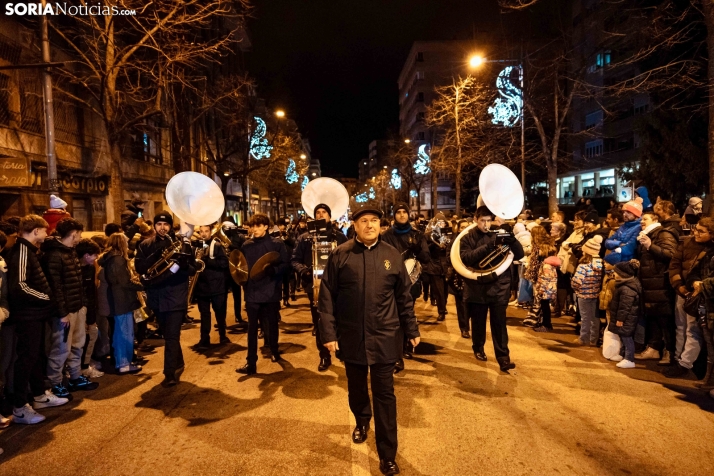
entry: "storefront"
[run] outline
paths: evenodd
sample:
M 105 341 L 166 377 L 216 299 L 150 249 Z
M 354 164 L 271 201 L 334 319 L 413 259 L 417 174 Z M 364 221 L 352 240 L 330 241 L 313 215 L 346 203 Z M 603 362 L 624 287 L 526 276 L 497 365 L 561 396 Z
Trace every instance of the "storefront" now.
M 560 204 L 574 204 L 582 197 L 588 198 L 603 197 L 610 197 L 619 202 L 626 202 L 632 199 L 633 195 L 633 191 L 629 182 L 618 176 L 616 168 L 604 168 L 593 170 L 572 172 L 559 176 L 557 180 L 557 195 Z

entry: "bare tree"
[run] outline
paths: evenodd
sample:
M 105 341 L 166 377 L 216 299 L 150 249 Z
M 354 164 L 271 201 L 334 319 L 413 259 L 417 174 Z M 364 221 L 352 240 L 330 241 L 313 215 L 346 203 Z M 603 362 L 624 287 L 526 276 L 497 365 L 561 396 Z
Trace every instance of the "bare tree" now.
M 110 192 L 113 198 L 114 217 L 124 208 L 122 170 L 123 148 L 137 132 L 149 132 L 162 125 L 160 120 L 166 111 L 167 92 L 178 84 L 187 89 L 196 89 L 206 65 L 220 60 L 239 39 L 236 33 L 241 27 L 249 5 L 247 0 L 156 0 L 148 3 L 143 0 L 118 0 L 113 3 L 122 9 L 135 10 L 136 16 L 74 16 L 52 24 L 54 33 L 60 37 L 65 49 L 76 59 L 60 71 L 74 86 L 62 92 L 92 110 L 102 119 L 107 133 L 111 157 L 111 177 Z M 78 0 L 79 5 L 89 5 L 89 0 Z

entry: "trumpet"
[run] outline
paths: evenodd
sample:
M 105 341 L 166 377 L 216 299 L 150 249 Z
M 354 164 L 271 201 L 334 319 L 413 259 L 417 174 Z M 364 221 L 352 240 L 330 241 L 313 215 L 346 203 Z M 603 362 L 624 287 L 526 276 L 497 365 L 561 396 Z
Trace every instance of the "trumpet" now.
M 161 276 L 171 268 L 176 262 L 175 255 L 182 254 L 183 240 L 179 237 L 174 240 L 162 253 L 161 257 L 149 268 L 145 274 L 141 276 L 141 281 L 146 285 L 151 285 Z

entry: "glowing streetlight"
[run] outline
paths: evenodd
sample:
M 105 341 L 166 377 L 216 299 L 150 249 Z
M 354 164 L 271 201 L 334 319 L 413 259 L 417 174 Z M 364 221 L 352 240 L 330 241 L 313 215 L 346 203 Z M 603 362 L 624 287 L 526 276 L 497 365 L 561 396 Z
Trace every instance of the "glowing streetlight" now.
M 406 139 L 403 141 L 407 144 L 408 144 L 412 141 L 410 139 Z
M 307 155 L 306 157 L 306 153 L 305 155 L 304 153 L 300 155 L 301 160 L 302 159 L 306 159 Z
M 478 68 L 483 65 L 486 61 L 484 57 L 479 55 L 474 55 L 469 58 L 469 66 L 472 68 Z
M 275 114 L 278 118 L 282 118 L 285 117 L 285 112 L 282 110 L 277 110 L 275 113 Z

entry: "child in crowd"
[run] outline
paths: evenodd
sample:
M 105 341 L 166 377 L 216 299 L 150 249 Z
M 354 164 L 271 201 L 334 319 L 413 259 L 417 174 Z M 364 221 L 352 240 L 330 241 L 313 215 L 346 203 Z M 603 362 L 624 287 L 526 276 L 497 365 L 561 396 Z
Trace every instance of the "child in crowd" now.
M 577 306 L 581 316 L 580 338 L 575 340 L 575 344 L 596 346 L 599 338 L 600 320 L 598 315 L 597 302 L 602 286 L 603 265 L 599 255 L 602 243 L 602 236 L 596 235 L 585 242 L 582 248 L 583 255 L 580 260 L 571 281 L 571 285 L 577 300 Z
M 624 369 L 635 368 L 634 356 L 635 350 L 634 335 L 641 310 L 641 303 L 642 287 L 637 275 L 639 268 L 639 261 L 634 259 L 626 262 L 621 262 L 615 265 L 614 272 L 616 283 L 614 293 L 609 307 L 611 318 L 608 330 L 618 335 L 622 341 L 621 354 L 622 358 L 616 366 Z
M 97 378 L 101 377 L 105 374 L 94 367 L 91 363 L 91 358 L 98 337 L 97 314 L 97 268 L 95 263 L 100 253 L 100 247 L 93 241 L 89 239 L 82 239 L 75 248 L 81 266 L 82 280 L 84 292 L 87 299 L 86 328 L 88 339 L 88 343 L 84 348 L 81 367 L 83 376 L 90 378 Z
M 557 271 L 561 263 L 560 259 L 556 255 L 557 249 L 552 242 L 544 241 L 539 245 L 539 253 L 543 260 L 534 289 L 534 300 L 540 301 L 541 317 L 540 324 L 533 328 L 535 332 L 547 332 L 553 330 L 551 319 L 551 301 L 555 300 L 557 296 L 557 282 L 558 278 Z M 535 228 L 543 228 L 539 226 Z
M 537 283 L 543 262 L 548 255 L 546 250 L 545 254 L 541 253 L 541 248 L 545 247 L 549 250 L 549 246 L 553 246 L 549 235 L 543 227 L 539 225 L 533 225 L 530 230 L 532 241 L 531 253 L 524 274 L 524 278 L 528 281 L 533 284 Z M 523 322 L 524 326 L 535 327 L 540 320 L 541 309 L 540 308 L 540 301 L 534 292 L 533 306 L 527 317 Z

